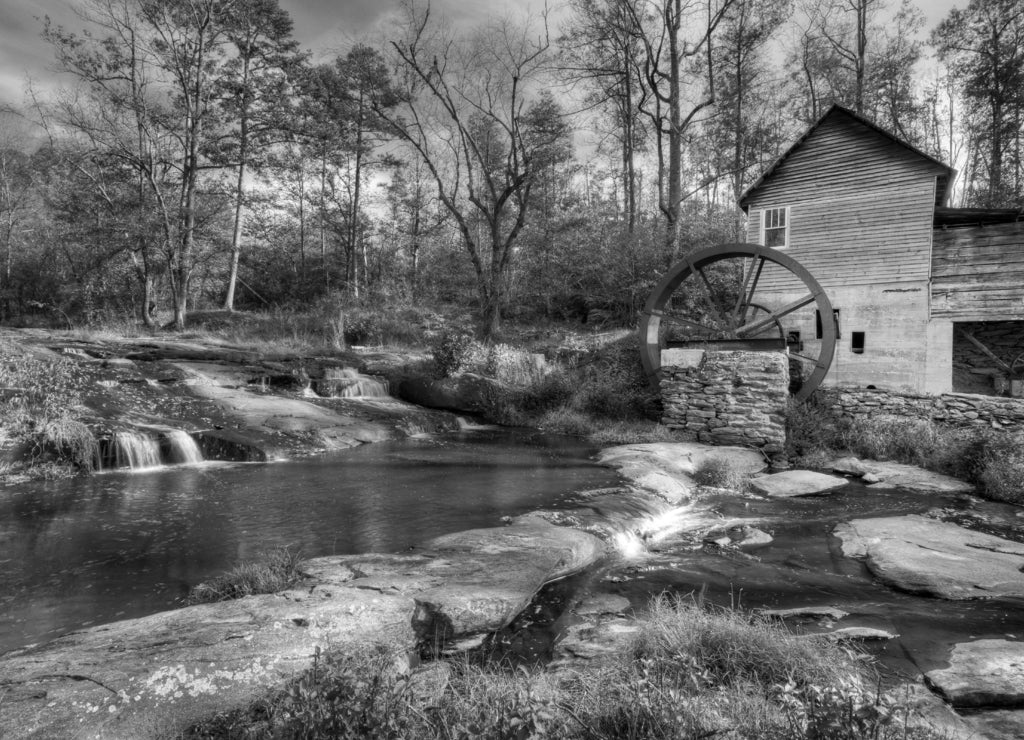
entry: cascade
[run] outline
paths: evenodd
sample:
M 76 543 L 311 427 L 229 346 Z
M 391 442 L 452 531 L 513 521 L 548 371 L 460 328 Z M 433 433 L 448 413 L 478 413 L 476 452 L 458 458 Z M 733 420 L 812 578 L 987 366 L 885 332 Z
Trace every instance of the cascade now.
M 174 429 L 163 432 L 164 448 L 164 459 L 167 464 L 195 464 L 203 461 L 203 455 L 198 445 L 191 435 L 183 430 Z
M 351 368 L 331 369 L 326 377 L 318 383 L 316 389 L 318 393 L 332 397 L 352 398 L 363 397 L 389 397 L 388 381 L 365 375 Z
M 157 438 L 144 433 L 120 431 L 113 434 L 109 451 L 103 457 L 104 467 L 140 469 L 153 468 L 161 465 L 160 445 Z
M 162 431 L 158 434 L 129 431 L 119 431 L 112 434 L 109 440 L 101 440 L 100 465 L 100 469 L 125 468 L 135 470 L 144 470 L 158 468 L 164 465 L 185 464 L 194 464 L 203 461 L 203 456 L 195 440 L 186 431 L 170 429 Z

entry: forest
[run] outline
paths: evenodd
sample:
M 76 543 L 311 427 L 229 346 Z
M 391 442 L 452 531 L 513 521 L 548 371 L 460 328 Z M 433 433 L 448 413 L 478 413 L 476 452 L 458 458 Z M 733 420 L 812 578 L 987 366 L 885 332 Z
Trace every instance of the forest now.
M 183 328 L 197 309 L 260 310 L 302 305 L 396 307 L 431 303 L 470 307 L 483 337 L 499 336 L 503 321 L 570 320 L 629 323 L 660 274 L 683 253 L 719 242 L 743 240 L 745 224 L 736 199 L 833 102 L 845 106 L 959 170 L 952 205 L 1007 208 L 1024 206 L 1024 0 L 972 0 L 930 28 L 912 0 L 574 0 L 473 26 L 453 22 L 420 0 L 399 3 L 386 33 L 330 56 L 308 52 L 293 36 L 293 22 L 278 0 L 81 0 L 76 27 L 40 22 L 61 79 L 59 89 L 26 88 L 23 104 L 3 110 L 0 146 L 0 323 L 82 326 L 115 322 Z

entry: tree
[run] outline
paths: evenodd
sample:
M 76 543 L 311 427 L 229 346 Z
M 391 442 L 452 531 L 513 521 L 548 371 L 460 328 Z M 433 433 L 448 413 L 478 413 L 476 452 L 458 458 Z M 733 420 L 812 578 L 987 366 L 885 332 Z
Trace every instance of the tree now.
M 1019 204 L 1022 194 L 1022 172 L 1021 131 L 1024 102 L 1024 3 L 1020 0 L 971 0 L 966 9 L 954 8 L 932 33 L 932 41 L 961 91 L 971 126 L 972 149 L 982 166 L 973 168 L 977 174 L 969 186 L 969 198 L 973 204 L 990 207 Z M 1007 174 L 1008 163 L 1012 170 Z
M 218 88 L 223 116 L 233 122 L 216 143 L 215 160 L 236 167 L 234 215 L 228 278 L 223 306 L 228 310 L 233 310 L 242 240 L 247 176 L 250 166 L 259 166 L 268 148 L 279 140 L 285 128 L 290 99 L 289 83 L 303 59 L 296 41 L 291 38 L 292 21 L 276 0 L 249 0 L 231 5 L 225 20 L 225 36 L 235 53 L 228 59 L 215 82 Z
M 429 8 L 421 12 L 411 6 L 406 38 L 392 45 L 406 73 L 401 90 L 403 104 L 395 111 L 376 110 L 392 129 L 421 158 L 437 185 L 439 197 L 457 225 L 475 272 L 484 337 L 496 336 L 507 297 L 510 270 L 514 260 L 514 247 L 533 201 L 533 187 L 546 142 L 526 125 L 526 87 L 539 76 L 550 46 L 546 25 L 536 37 L 528 26 L 509 21 L 487 27 L 459 41 L 439 35 L 431 24 Z
M 625 213 L 628 233 L 632 234 L 636 226 L 638 206 L 637 154 L 643 149 L 647 133 L 640 113 L 643 91 L 641 76 L 642 46 L 633 27 L 633 14 L 621 0 L 571 0 L 573 18 L 559 41 L 562 52 L 560 70 L 572 83 L 583 83 L 589 91 L 584 100 L 587 107 L 604 110 L 610 136 L 618 143 L 623 206 Z
M 639 107 L 649 118 L 658 143 L 659 207 L 666 222 L 666 244 L 673 260 L 680 255 L 681 206 L 687 195 L 683 189 L 683 159 L 685 135 L 700 114 L 716 102 L 714 33 L 734 0 L 645 0 L 634 5 L 632 0 L 617 0 L 631 18 L 633 32 L 643 48 L 643 79 L 647 93 Z M 691 105 L 686 106 L 686 99 L 696 99 Z

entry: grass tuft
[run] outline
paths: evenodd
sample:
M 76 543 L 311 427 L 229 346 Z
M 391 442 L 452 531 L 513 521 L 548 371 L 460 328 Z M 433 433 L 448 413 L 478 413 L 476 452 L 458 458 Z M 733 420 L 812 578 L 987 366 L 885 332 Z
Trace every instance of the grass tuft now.
M 280 547 L 267 552 L 259 561 L 244 563 L 217 577 L 194 587 L 186 599 L 188 605 L 224 601 L 251 595 L 276 593 L 290 588 L 302 579 L 303 575 L 299 568 L 301 561 L 299 552 L 286 547 Z
M 743 490 L 748 476 L 736 468 L 728 459 L 721 457 L 711 457 L 702 461 L 694 472 L 693 478 L 697 484 L 710 487 L 738 490 Z

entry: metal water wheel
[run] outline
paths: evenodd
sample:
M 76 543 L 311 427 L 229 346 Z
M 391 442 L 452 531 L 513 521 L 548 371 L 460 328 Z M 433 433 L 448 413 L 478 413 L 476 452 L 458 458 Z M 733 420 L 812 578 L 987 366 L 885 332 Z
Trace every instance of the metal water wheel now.
M 653 384 L 657 384 L 663 348 L 688 348 L 775 351 L 789 349 L 791 373 L 795 381 L 791 386 L 795 400 L 804 401 L 821 384 L 830 366 L 835 350 L 837 328 L 831 304 L 824 290 L 804 267 L 783 252 L 760 245 L 741 243 L 727 243 L 693 253 L 671 267 L 652 292 L 645 305 L 640 326 L 641 359 L 646 373 Z M 782 319 L 813 305 L 817 310 L 820 336 L 805 342 L 786 333 Z M 787 275 L 772 267 L 772 281 L 778 286 L 780 278 L 792 287 L 795 278 L 802 288 L 787 291 L 801 296 L 778 308 L 766 291 L 757 292 L 768 263 L 783 269 Z

